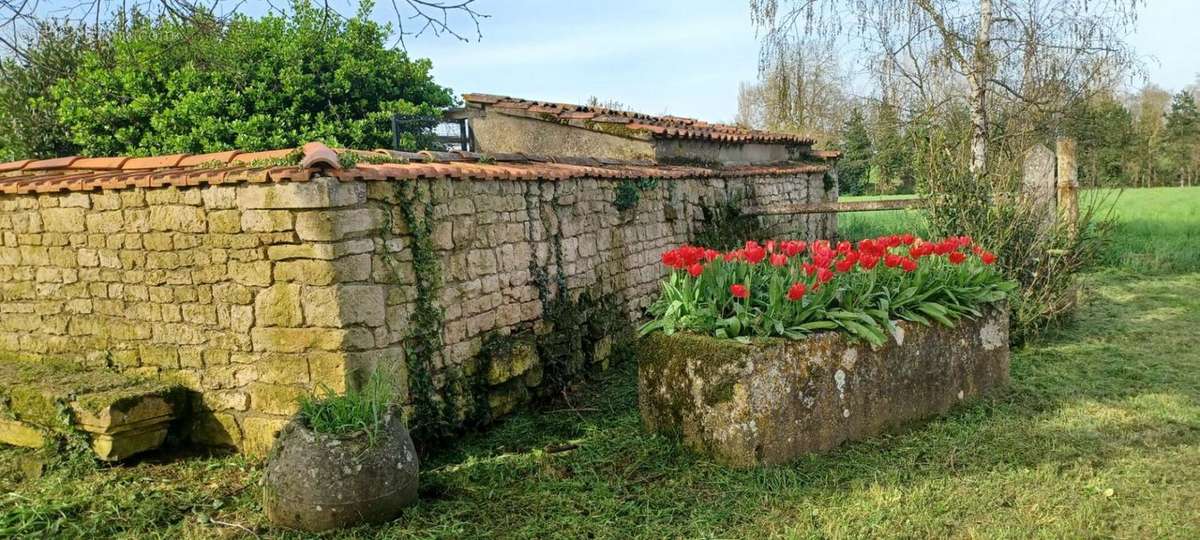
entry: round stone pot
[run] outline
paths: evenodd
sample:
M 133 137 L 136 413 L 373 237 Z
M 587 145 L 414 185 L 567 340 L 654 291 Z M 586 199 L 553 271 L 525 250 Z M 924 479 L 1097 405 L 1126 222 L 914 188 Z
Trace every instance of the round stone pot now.
M 373 445 L 364 432 L 338 436 L 312 432 L 299 417 L 288 423 L 274 443 L 264 477 L 264 509 L 269 521 L 278 526 L 313 532 L 368 523 L 379 523 L 395 519 L 402 509 L 416 501 L 419 463 L 411 437 L 397 415 L 389 414 Z

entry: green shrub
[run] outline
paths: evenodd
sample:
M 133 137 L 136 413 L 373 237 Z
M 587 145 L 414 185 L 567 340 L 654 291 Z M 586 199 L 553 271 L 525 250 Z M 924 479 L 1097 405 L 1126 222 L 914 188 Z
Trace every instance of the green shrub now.
M 1047 223 L 1044 208 L 1020 194 L 1021 178 L 1015 174 L 993 174 L 978 180 L 968 174 L 945 174 L 923 182 L 928 224 L 933 232 L 960 231 L 995 249 L 1000 261 L 998 265 L 1006 276 L 1021 285 L 1011 298 L 1011 338 L 1018 343 L 1038 334 L 1074 309 L 1078 295 L 1076 274 L 1101 260 L 1101 253 L 1112 226 L 1110 214 L 1112 198 L 1103 197 L 1081 198 L 1079 219 L 1073 225 L 1060 220 Z
M 256 150 L 293 147 L 315 139 L 330 145 L 367 148 L 390 147 L 392 114 L 436 115 L 439 108 L 454 103 L 449 90 L 431 81 L 429 60 L 411 60 L 405 52 L 386 46 L 391 29 L 368 19 L 372 3 L 361 3 L 357 16 L 347 19 L 305 0 L 297 0 L 288 16 L 270 15 L 256 20 L 239 14 L 225 20 L 200 14 L 185 20 L 131 16 L 117 22 L 123 31 L 113 33 L 110 50 L 87 52 L 75 77 L 58 80 L 53 92 L 59 101 L 58 116 L 74 142 L 87 155 L 138 155 L 211 152 L 231 149 Z M 401 145 L 416 146 L 419 142 L 410 135 Z
M 395 397 L 395 389 L 391 379 L 376 370 L 361 387 L 351 387 L 342 395 L 322 384 L 317 395 L 301 397 L 299 416 L 312 431 L 332 435 L 344 435 L 361 432 L 366 434 L 370 441 L 374 441 L 381 428 Z

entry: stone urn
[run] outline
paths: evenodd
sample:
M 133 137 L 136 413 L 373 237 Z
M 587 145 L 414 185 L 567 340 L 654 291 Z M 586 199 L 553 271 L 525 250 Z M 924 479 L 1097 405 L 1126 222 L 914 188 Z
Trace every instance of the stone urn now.
M 385 522 L 396 518 L 403 508 L 417 501 L 419 461 L 411 437 L 397 414 L 387 414 L 383 424 L 373 438 L 364 432 L 336 435 L 313 432 L 299 416 L 285 426 L 273 446 L 264 476 L 263 506 L 269 521 L 278 526 L 312 532 L 369 523 Z

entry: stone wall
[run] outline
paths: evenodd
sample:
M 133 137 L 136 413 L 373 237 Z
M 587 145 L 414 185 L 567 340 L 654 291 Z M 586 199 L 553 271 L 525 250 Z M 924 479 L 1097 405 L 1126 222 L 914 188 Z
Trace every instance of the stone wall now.
M 549 298 L 577 299 L 581 293 L 614 301 L 627 317 L 636 318 L 653 298 L 663 271 L 658 258 L 665 248 L 689 240 L 702 225 L 702 208 L 739 196 L 750 204 L 831 200 L 837 191 L 816 175 L 664 180 L 649 183 L 588 179 L 528 182 L 432 180 L 405 182 L 317 180 L 306 182 L 0 196 L 0 356 L 65 358 L 89 366 L 172 378 L 195 391 L 191 437 L 200 442 L 237 446 L 251 453 L 265 453 L 275 432 L 296 408 L 296 399 L 322 384 L 337 391 L 373 369 L 384 369 L 407 388 L 419 375 L 432 383 L 442 401 L 466 402 L 444 390 L 456 377 L 471 377 L 474 392 L 485 392 L 489 418 L 508 412 L 540 386 L 543 363 L 537 348 L 523 340 L 485 363 L 477 362 L 490 336 L 520 335 L 543 336 L 554 330 L 542 315 Z M 429 359 L 428 373 L 409 373 L 414 360 L 405 356 L 420 325 L 411 319 L 424 289 L 441 315 L 437 330 L 442 346 Z M 422 252 L 420 238 L 409 225 L 429 223 L 428 243 L 438 274 L 418 279 L 413 256 Z M 771 225 L 805 232 L 808 237 L 832 235 L 832 220 L 811 216 Z M 636 204 L 623 210 L 614 205 L 620 190 L 637 189 Z M 603 361 L 608 349 L 603 343 L 590 343 L 586 362 Z M 571 294 L 563 296 L 556 284 L 561 277 Z

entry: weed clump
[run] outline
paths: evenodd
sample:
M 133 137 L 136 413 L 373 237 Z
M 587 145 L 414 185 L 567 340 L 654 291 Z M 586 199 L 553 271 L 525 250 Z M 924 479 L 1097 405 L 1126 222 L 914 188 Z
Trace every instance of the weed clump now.
M 299 416 L 308 428 L 317 433 L 339 436 L 365 432 L 369 440 L 374 441 L 383 425 L 395 396 L 395 387 L 389 378 L 376 370 L 360 388 L 350 388 L 342 395 L 324 385 L 319 386 L 319 395 L 301 397 Z

